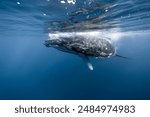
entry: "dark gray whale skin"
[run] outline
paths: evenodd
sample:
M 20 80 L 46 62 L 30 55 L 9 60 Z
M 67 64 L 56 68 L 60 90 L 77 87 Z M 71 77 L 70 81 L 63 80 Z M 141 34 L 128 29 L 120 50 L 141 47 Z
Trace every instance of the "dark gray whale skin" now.
M 90 39 L 89 37 L 89 39 L 81 37 L 77 37 L 73 38 L 66 38 L 56 39 L 52 39 L 46 40 L 44 44 L 45 44 L 46 47 L 53 47 L 61 51 L 75 54 L 78 54 L 82 55 L 80 54 L 87 56 L 100 58 L 103 57 L 109 57 L 115 54 L 115 49 L 113 45 L 109 39 L 103 38 L 104 39 L 100 38 L 96 38 L 96 39 L 94 38 Z
M 70 53 L 78 55 L 83 58 L 84 61 L 87 65 L 90 70 L 93 70 L 93 67 L 91 63 L 90 62 L 89 57 L 104 58 L 109 57 L 115 55 L 116 50 L 115 49 L 115 48 L 109 39 L 105 38 L 94 37 L 90 37 L 86 38 L 81 36 L 75 36 L 70 38 L 66 37 L 62 37 L 58 39 L 52 39 L 46 40 L 44 44 L 45 44 L 46 47 L 52 47 L 64 52 Z

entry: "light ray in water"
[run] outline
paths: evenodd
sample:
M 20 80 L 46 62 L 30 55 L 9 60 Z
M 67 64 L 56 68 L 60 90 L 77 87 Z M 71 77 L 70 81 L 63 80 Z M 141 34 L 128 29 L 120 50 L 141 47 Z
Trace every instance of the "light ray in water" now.
M 91 31 L 75 32 L 61 32 L 49 33 L 49 39 L 50 39 L 54 40 L 52 39 L 67 38 L 74 38 L 76 36 L 80 36 L 86 38 L 90 38 L 88 37 L 95 38 L 99 37 L 103 38 L 107 38 L 111 40 L 112 42 L 116 42 L 124 38 L 121 37 L 127 36 L 131 36 L 142 35 L 146 35 L 150 33 L 150 31 L 149 30 L 145 31 L 135 31 L 123 32 L 119 31 L 119 29 L 115 31 L 114 30 L 112 31 L 108 30 L 110 31 L 99 30 L 95 31 Z

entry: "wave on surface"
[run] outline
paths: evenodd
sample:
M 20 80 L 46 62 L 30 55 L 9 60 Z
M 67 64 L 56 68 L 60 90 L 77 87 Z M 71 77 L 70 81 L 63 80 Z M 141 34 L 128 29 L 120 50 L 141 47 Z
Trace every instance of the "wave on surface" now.
M 119 39 L 120 39 L 121 36 L 128 35 L 128 36 L 138 34 L 142 34 L 149 33 L 150 27 L 149 20 L 150 22 L 150 11 L 149 7 L 150 5 L 150 1 L 148 0 L 125 0 L 127 1 L 121 0 L 85 0 L 82 6 L 73 11 L 69 12 L 69 8 L 66 14 L 68 15 L 68 19 L 62 20 L 52 20 L 48 22 L 47 30 L 48 30 L 50 38 L 55 38 L 51 36 L 56 36 L 57 34 L 57 37 L 62 36 L 62 32 L 64 33 L 63 35 L 68 35 L 72 34 L 72 32 L 77 34 L 82 34 L 82 36 L 89 36 L 93 35 L 97 36 L 106 37 L 110 38 L 115 41 Z M 80 1 L 76 1 L 76 5 Z
M 32 0 L 28 1 L 24 0 L 4 0 L 0 2 L 0 28 L 1 26 L 0 33 L 3 34 L 8 34 L 8 32 L 22 32 L 26 34 L 28 33 L 33 34 L 31 33 L 37 34 L 38 30 L 42 33 L 44 27 L 45 32 L 49 33 L 49 35 L 54 33 L 58 35 L 62 33 L 68 34 L 72 34 L 72 32 L 77 33 L 81 33 L 84 35 L 91 35 L 91 33 L 95 34 L 98 36 L 102 36 L 110 38 L 113 40 L 118 40 L 121 36 L 125 35 L 129 35 L 142 34 L 149 33 L 150 27 L 150 7 L 149 9 L 150 4 L 150 0 L 36 0 Z

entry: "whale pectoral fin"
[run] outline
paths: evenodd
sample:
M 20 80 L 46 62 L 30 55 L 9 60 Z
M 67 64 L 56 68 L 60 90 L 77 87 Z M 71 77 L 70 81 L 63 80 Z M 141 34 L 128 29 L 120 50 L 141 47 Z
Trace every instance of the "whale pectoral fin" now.
M 87 65 L 90 70 L 93 71 L 94 67 L 93 69 L 93 66 L 90 61 L 88 57 L 86 56 L 82 56 L 82 58 Z
M 87 62 L 88 67 L 92 72 L 93 70 L 93 65 L 89 62 Z

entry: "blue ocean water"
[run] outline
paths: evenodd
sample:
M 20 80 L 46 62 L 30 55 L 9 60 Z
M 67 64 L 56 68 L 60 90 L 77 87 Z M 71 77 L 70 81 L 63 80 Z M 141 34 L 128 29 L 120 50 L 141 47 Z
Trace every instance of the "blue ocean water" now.
M 150 52 L 150 31 L 150 1 L 148 0 L 77 0 L 71 3 L 67 2 L 67 0 L 1 0 L 0 3 L 0 99 L 69 99 L 146 99 L 150 99 Z M 94 71 L 90 71 L 81 58 L 77 55 L 62 52 L 53 48 L 46 48 L 43 43 L 46 39 L 50 39 L 48 35 L 54 32 L 63 33 L 80 31 L 78 32 L 88 31 L 96 31 L 101 32 L 102 35 L 107 36 L 113 40 L 117 49 L 117 53 L 123 56 L 130 58 L 130 60 L 116 57 L 98 59 L 92 58 L 90 60 L 94 67 Z

